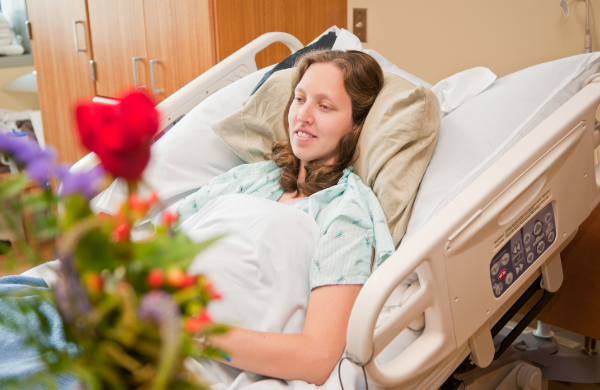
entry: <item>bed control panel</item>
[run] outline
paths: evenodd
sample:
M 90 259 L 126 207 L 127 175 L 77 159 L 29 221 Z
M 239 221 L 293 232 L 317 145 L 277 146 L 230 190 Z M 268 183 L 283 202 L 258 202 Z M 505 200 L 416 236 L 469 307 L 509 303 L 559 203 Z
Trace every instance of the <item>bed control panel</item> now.
M 493 259 L 490 266 L 490 276 L 492 288 L 496 298 L 498 298 L 539 258 L 556 239 L 556 226 L 553 207 L 551 203 L 547 205 L 524 225 L 496 254 Z

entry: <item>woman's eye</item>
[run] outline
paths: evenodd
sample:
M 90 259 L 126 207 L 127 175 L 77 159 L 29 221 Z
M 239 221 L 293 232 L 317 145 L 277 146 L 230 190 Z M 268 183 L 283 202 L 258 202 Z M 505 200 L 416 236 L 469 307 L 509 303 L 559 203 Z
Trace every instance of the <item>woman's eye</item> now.
M 326 110 L 329 110 L 330 108 L 328 106 L 324 105 L 322 105 L 322 108 Z
M 303 99 L 299 97 L 297 97 L 293 99 L 298 103 L 304 102 L 303 101 Z

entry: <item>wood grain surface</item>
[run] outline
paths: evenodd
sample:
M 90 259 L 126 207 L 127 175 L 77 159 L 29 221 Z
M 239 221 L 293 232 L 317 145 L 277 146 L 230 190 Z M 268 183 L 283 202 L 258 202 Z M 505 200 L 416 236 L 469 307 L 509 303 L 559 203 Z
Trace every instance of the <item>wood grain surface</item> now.
M 79 141 L 76 131 L 73 112 L 73 105 L 78 99 L 94 97 L 95 92 L 89 62 L 92 58 L 85 0 L 28 0 L 27 5 L 32 32 L 32 50 L 36 67 L 40 106 L 46 143 L 58 149 L 60 161 L 76 162 L 87 153 Z M 83 20 L 84 24 L 78 26 L 77 32 L 79 44 L 85 51 L 76 52 L 73 25 L 73 20 Z
M 154 69 L 155 75 L 156 89 L 161 90 L 161 94 L 153 95 L 156 102 L 162 101 L 166 97 L 178 90 L 216 64 L 213 5 L 212 0 L 144 0 L 146 27 L 146 32 L 149 60 L 159 60 Z
M 89 17 L 91 37 L 96 68 L 96 95 L 107 97 L 115 97 L 125 89 L 133 88 L 134 82 L 134 77 L 132 59 L 137 56 L 141 58 L 136 65 L 138 84 L 148 90 L 150 81 L 149 68 L 146 46 L 146 32 L 144 14 L 144 0 L 88 0 Z
M 336 25 L 341 28 L 346 28 L 347 20 L 347 0 L 306 0 L 302 1 L 290 0 L 215 0 L 215 15 L 217 35 L 217 53 L 219 62 L 226 58 L 237 50 L 261 35 L 268 32 L 286 32 L 296 36 L 305 46 L 331 26 Z M 268 47 L 257 54 L 256 61 L 259 69 L 281 61 L 290 54 L 290 50 L 283 44 L 278 43 Z

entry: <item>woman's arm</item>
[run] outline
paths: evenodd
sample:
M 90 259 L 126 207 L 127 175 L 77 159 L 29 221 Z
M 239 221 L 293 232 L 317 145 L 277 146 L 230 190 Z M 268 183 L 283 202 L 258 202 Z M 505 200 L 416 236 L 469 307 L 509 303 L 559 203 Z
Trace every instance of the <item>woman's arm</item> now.
M 313 289 L 310 296 L 304 325 L 301 334 L 288 334 L 270 333 L 234 328 L 224 335 L 206 340 L 210 344 L 227 352 L 231 358 L 229 365 L 244 370 L 267 376 L 288 380 L 301 380 L 319 385 L 323 384 L 328 378 L 342 354 L 346 343 L 346 333 L 351 310 L 362 285 L 328 285 Z

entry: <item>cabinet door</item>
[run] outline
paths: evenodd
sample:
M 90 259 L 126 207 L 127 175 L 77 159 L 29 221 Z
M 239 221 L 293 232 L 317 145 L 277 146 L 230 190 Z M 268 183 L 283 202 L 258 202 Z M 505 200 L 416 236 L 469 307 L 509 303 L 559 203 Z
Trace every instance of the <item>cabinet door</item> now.
M 28 16 L 31 23 L 32 35 L 32 50 L 36 66 L 39 98 L 46 143 L 58 149 L 60 161 L 75 162 L 85 155 L 86 151 L 80 143 L 76 131 L 73 108 L 74 103 L 79 99 L 93 97 L 95 92 L 90 66 L 91 53 L 85 0 L 27 0 Z
M 213 0 L 144 0 L 148 57 L 151 62 L 150 66 L 154 76 L 154 86 L 153 95 L 158 103 L 197 77 L 216 64 L 214 29 Z
M 108 97 L 116 97 L 119 92 L 127 88 L 133 88 L 136 81 L 138 87 L 147 89 L 149 85 L 149 67 L 146 49 L 144 10 L 143 0 L 88 0 L 88 4 L 91 36 L 96 72 L 96 91 L 97 95 Z
M 218 61 L 222 60 L 264 33 L 277 31 L 290 33 L 299 39 L 304 45 L 308 44 L 327 29 L 335 25 L 341 28 L 346 28 L 347 20 L 347 0 L 304 0 L 300 1 L 280 0 L 215 0 L 215 11 Z M 256 61 L 259 69 L 281 61 L 290 54 L 290 50 L 280 42 L 268 47 L 256 55 Z

